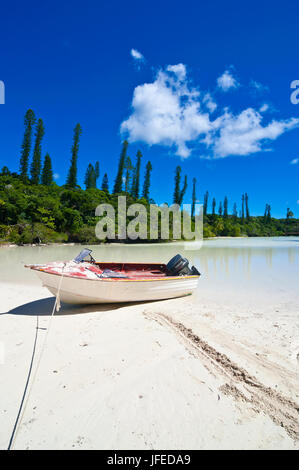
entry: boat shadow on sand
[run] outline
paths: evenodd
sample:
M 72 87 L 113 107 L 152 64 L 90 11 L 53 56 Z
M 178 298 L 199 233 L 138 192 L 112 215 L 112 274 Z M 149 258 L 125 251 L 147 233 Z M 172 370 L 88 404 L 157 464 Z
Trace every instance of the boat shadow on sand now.
M 97 312 L 105 312 L 114 310 L 129 306 L 136 305 L 140 305 L 145 304 L 150 302 L 142 301 L 144 302 L 117 303 L 101 304 L 90 305 L 92 304 L 84 305 L 73 305 L 69 304 L 61 303 L 61 307 L 59 312 L 54 312 L 55 316 L 80 314 L 90 313 Z M 8 311 L 0 313 L 0 315 L 11 314 L 16 315 L 39 316 L 51 316 L 55 301 L 55 297 L 50 297 L 42 299 L 23 304 Z

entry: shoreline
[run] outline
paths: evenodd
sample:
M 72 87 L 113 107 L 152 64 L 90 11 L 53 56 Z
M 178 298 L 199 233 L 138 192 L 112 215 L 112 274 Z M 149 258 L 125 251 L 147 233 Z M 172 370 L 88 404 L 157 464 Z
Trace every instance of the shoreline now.
M 126 247 L 133 246 L 144 246 L 148 245 L 153 246 L 162 246 L 178 244 L 189 244 L 194 243 L 194 241 L 184 240 L 172 240 L 167 242 L 159 242 L 155 243 L 149 242 L 132 243 L 120 242 L 109 242 L 94 244 L 93 242 L 89 243 L 79 242 L 50 243 L 32 244 L 24 244 L 20 245 L 7 242 L 4 243 L 0 243 L 0 248 L 30 247 L 69 246 L 97 246 L 101 247 L 110 246 L 108 247 L 115 246 L 119 247 L 122 246 Z M 203 242 L 205 241 L 220 240 L 232 240 L 245 239 L 249 240 L 262 239 L 289 238 L 293 239 L 299 237 L 298 235 L 281 235 L 277 236 L 235 236 L 237 237 L 229 236 L 224 236 L 206 237 L 199 241 Z

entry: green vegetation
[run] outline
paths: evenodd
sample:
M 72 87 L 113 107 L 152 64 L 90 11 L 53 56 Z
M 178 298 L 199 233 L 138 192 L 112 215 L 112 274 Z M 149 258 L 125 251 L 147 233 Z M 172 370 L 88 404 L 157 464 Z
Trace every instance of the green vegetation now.
M 59 186 L 44 177 L 48 173 L 43 171 L 42 180 L 45 184 L 36 185 L 16 174 L 9 174 L 5 168 L 0 175 L 0 242 L 9 242 L 18 244 L 64 242 L 101 243 L 95 236 L 95 226 L 98 219 L 95 215 L 95 209 L 99 204 L 110 203 L 117 210 L 118 194 L 109 194 L 108 187 L 107 174 L 104 175 L 102 189 L 92 188 L 84 190 L 78 187 L 74 189 L 67 186 Z M 264 215 L 257 217 L 250 216 L 249 219 L 238 217 L 235 213 L 231 215 L 208 214 L 204 215 L 204 237 L 227 236 L 274 236 L 299 234 L 299 220 L 293 219 L 290 209 L 285 219 L 272 219 L 268 203 Z M 127 195 L 127 205 L 138 202 L 149 208 L 149 203 L 144 197 L 138 200 L 134 199 L 131 194 L 124 192 L 120 194 Z M 45 158 L 45 168 L 48 158 Z M 128 217 L 128 222 L 132 217 Z
M 118 195 L 109 194 L 108 189 L 102 189 L 92 188 L 85 190 L 78 187 L 74 189 L 67 186 L 59 186 L 55 183 L 34 185 L 29 180 L 24 181 L 20 175 L 1 173 L 0 177 L 0 242 L 10 242 L 20 244 L 34 243 L 65 242 L 99 243 L 99 241 L 95 236 L 95 227 L 98 219 L 95 215 L 95 209 L 99 204 L 110 203 L 117 211 Z M 129 194 L 121 193 L 127 195 L 127 206 L 137 201 Z M 142 197 L 138 202 L 148 207 L 148 202 Z
M 275 219 L 273 218 L 265 220 L 264 216 L 259 216 L 255 217 L 251 216 L 249 220 L 242 221 L 242 218 L 239 218 L 234 215 L 230 215 L 226 217 L 218 215 L 207 215 L 204 219 L 204 229 L 203 227 L 204 237 L 226 236 L 235 237 L 241 236 L 256 237 L 281 236 L 294 235 L 299 235 L 299 219 L 293 219 L 289 221 L 286 219 Z
M 109 191 L 108 173 L 104 173 L 100 190 L 96 187 L 100 174 L 100 165 L 98 161 L 94 164 L 88 163 L 84 181 L 86 189 L 81 189 L 77 182 L 77 164 L 79 149 L 79 142 L 82 131 L 80 124 L 75 125 L 71 155 L 71 161 L 66 184 L 59 187 L 53 180 L 53 171 L 51 158 L 47 152 L 42 167 L 42 140 L 45 132 L 42 118 L 36 122 L 34 111 L 28 110 L 24 118 L 25 128 L 20 158 L 20 174 L 10 172 L 6 165 L 0 173 L 0 243 L 8 242 L 17 244 L 63 242 L 102 243 L 95 237 L 95 227 L 99 218 L 95 216 L 95 210 L 98 205 L 108 203 L 113 206 L 117 215 L 118 195 L 127 196 L 127 206 L 138 201 L 146 207 L 149 221 L 149 204 L 155 204 L 150 195 L 152 165 L 149 160 L 145 167 L 142 195 L 139 199 L 142 155 L 138 150 L 135 167 L 127 154 L 128 142 L 124 140 L 112 195 Z M 238 214 L 237 203 L 232 204 L 233 210 L 230 214 L 227 195 L 218 204 L 213 196 L 209 212 L 209 191 L 204 194 L 203 214 L 204 220 L 204 237 L 227 236 L 272 236 L 299 235 L 299 220 L 295 219 L 291 209 L 287 207 L 285 219 L 276 219 L 271 216 L 271 206 L 266 204 L 264 216 L 250 216 L 248 193 L 241 195 L 241 209 Z M 187 187 L 187 175 L 181 184 L 182 170 L 178 165 L 175 170 L 173 202 L 181 206 Z M 196 178 L 192 179 L 192 199 L 191 214 L 193 227 L 196 202 Z M 35 128 L 35 141 L 30 169 L 30 179 L 28 175 L 32 139 Z M 127 216 L 126 224 L 130 223 L 135 217 Z M 148 240 L 135 240 L 143 243 Z M 118 229 L 116 217 L 116 235 Z M 161 228 L 159 222 L 158 234 Z

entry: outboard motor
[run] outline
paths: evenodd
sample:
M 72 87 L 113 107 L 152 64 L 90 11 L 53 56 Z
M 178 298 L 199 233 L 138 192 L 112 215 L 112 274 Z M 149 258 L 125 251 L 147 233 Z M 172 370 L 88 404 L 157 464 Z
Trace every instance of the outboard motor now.
M 179 254 L 178 254 L 172 258 L 168 263 L 166 266 L 167 267 L 167 271 L 172 275 L 180 276 L 189 275 L 201 275 L 198 271 L 193 265 L 191 269 L 189 267 L 189 261 L 185 258 L 184 258 Z

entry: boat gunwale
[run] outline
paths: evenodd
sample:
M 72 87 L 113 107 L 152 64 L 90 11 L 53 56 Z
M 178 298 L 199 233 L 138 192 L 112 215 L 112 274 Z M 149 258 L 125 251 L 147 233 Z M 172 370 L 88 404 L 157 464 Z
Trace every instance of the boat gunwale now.
M 192 279 L 199 278 L 201 274 L 197 275 L 170 276 L 151 278 L 141 278 L 137 279 L 121 278 L 100 278 L 95 279 L 87 278 L 83 278 L 73 275 L 68 274 L 70 273 L 64 273 L 63 277 L 67 278 L 71 278 L 77 280 L 93 281 L 98 282 L 100 281 L 105 282 L 111 282 L 115 281 L 120 282 L 143 282 L 166 281 L 177 280 L 188 279 Z M 59 276 L 63 276 L 62 273 L 57 273 L 49 272 L 42 268 L 28 265 L 24 267 L 30 268 L 32 270 L 41 272 L 50 275 Z M 144 264 L 142 263 L 131 263 L 134 264 Z M 103 263 L 98 263 L 101 264 Z M 128 264 L 130 263 L 125 263 Z

